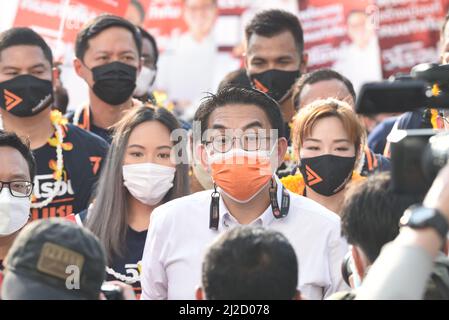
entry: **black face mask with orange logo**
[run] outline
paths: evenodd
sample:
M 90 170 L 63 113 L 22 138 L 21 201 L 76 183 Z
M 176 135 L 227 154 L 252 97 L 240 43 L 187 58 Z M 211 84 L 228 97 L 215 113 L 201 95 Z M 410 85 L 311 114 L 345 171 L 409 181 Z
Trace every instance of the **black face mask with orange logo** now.
M 353 170 L 355 165 L 356 157 L 342 157 L 329 154 L 320 156 L 307 158 L 302 158 L 298 167 L 304 179 L 306 185 L 319 194 L 326 196 L 331 196 L 342 190 L 352 177 Z
M 53 101 L 53 89 L 52 82 L 48 80 L 43 80 L 31 75 L 21 75 L 12 79 L 0 83 L 0 107 L 14 115 L 20 117 L 28 117 L 36 115 L 50 106 Z
M 250 80 L 253 88 L 265 93 L 277 101 L 280 102 L 283 97 L 287 94 L 293 85 L 296 79 L 301 76 L 300 70 L 292 71 L 286 71 L 282 70 L 272 69 L 264 72 L 250 75 Z

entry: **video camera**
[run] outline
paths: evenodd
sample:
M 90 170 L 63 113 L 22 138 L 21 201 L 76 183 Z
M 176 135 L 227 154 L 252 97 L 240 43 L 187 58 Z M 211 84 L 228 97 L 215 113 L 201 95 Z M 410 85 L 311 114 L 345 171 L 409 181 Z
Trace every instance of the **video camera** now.
M 356 105 L 356 112 L 365 115 L 370 115 L 382 113 L 407 112 L 418 112 L 423 114 L 431 109 L 437 109 L 439 117 L 448 124 L 445 114 L 449 113 L 449 92 L 449 64 L 442 65 L 434 64 L 421 64 L 414 67 L 409 75 L 398 75 L 386 81 L 364 84 L 360 92 Z M 438 130 L 430 129 L 417 129 L 393 130 L 389 137 L 391 155 L 392 177 L 392 184 L 394 192 L 412 194 L 425 194 L 428 190 L 440 169 L 449 161 L 449 134 Z

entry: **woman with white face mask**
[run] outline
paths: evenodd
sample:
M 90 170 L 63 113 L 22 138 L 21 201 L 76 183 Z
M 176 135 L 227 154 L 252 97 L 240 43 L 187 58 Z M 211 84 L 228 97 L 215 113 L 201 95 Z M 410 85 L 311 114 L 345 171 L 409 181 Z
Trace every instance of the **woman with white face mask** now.
M 140 295 L 140 270 L 138 266 L 142 256 L 147 232 L 152 211 L 159 205 L 188 193 L 187 164 L 175 164 L 172 154 L 174 143 L 169 136 L 180 125 L 170 112 L 162 108 L 155 109 L 151 106 L 142 106 L 131 109 L 115 127 L 114 135 L 107 159 L 100 178 L 95 199 L 88 212 L 77 215 L 77 221 L 83 220 L 84 224 L 98 237 L 105 247 L 108 265 L 107 270 L 108 280 L 118 280 L 133 285 L 137 295 Z

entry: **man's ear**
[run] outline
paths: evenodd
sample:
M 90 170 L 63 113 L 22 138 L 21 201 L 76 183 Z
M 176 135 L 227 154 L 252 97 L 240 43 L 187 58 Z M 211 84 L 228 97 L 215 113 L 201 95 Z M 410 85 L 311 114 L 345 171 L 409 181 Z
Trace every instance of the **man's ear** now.
M 202 287 L 197 287 L 195 294 L 196 301 L 197 300 L 205 300 L 205 297 L 203 292 Z
M 83 78 L 82 71 L 82 63 L 80 59 L 76 58 L 73 61 L 75 71 L 77 75 Z
M 308 53 L 306 53 L 304 52 L 301 57 L 300 70 L 301 74 L 303 74 L 307 73 L 307 67 L 309 58 Z
M 278 139 L 278 144 L 277 149 L 278 155 L 277 162 L 278 160 L 277 166 L 279 167 L 284 161 L 288 146 L 288 142 L 286 138 L 282 137 Z
M 52 85 L 54 89 L 57 85 L 59 81 L 60 83 L 60 78 L 59 71 L 57 67 L 52 67 Z
M 137 75 L 139 74 L 143 66 L 144 62 L 144 58 L 142 57 L 140 57 L 139 62 L 138 69 L 137 67 L 138 71 L 137 69 Z
M 195 148 L 194 152 L 196 152 L 196 159 L 199 159 L 201 165 L 206 172 L 209 172 L 208 156 L 206 150 L 206 146 L 205 148 L 204 144 L 197 144 Z
M 356 270 L 355 270 L 358 274 L 360 279 L 362 279 L 364 278 L 365 270 L 365 266 L 363 260 L 362 253 L 358 251 L 360 250 L 356 245 L 352 246 L 352 258 L 353 256 L 354 263 Z

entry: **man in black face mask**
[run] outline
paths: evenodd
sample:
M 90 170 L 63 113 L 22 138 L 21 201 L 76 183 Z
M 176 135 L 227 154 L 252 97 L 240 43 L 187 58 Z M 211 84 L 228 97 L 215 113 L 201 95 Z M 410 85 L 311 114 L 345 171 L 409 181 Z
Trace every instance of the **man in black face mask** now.
M 74 67 L 78 75 L 85 80 L 89 88 L 89 102 L 79 108 L 75 112 L 68 115 L 70 121 L 82 128 L 95 133 L 110 142 L 112 137 L 109 128 L 121 119 L 123 112 L 135 105 L 142 104 L 137 100 L 133 100 L 132 96 L 136 86 L 136 80 L 142 65 L 141 53 L 142 49 L 142 42 L 140 32 L 132 23 L 120 17 L 111 15 L 102 15 L 95 18 L 84 27 L 77 36 L 76 42 Z
M 288 12 L 280 10 L 267 10 L 259 13 L 250 21 L 245 30 L 247 50 L 245 56 L 245 64 L 248 76 L 253 87 L 267 94 L 277 101 L 281 106 L 281 110 L 285 122 L 289 123 L 295 112 L 292 102 L 288 98 L 291 94 L 290 90 L 295 81 L 301 74 L 306 72 L 308 56 L 303 52 L 304 48 L 303 31 L 300 22 L 296 16 Z
M 29 28 L 12 28 L 0 34 L 0 114 L 5 131 L 15 132 L 18 136 L 29 139 L 37 164 L 37 171 L 34 180 L 31 219 L 45 218 L 57 216 L 61 217 L 83 210 L 87 207 L 93 185 L 96 181 L 102 161 L 106 154 L 108 146 L 104 140 L 75 126 L 68 124 L 60 112 L 54 109 L 53 86 L 56 80 L 53 76 L 52 52 L 43 38 Z

